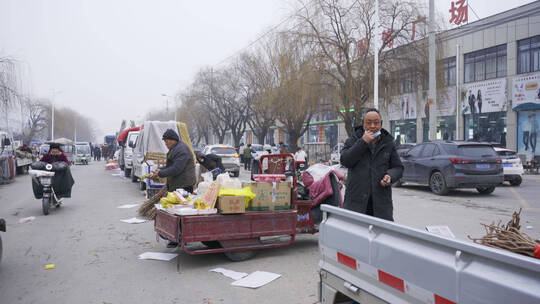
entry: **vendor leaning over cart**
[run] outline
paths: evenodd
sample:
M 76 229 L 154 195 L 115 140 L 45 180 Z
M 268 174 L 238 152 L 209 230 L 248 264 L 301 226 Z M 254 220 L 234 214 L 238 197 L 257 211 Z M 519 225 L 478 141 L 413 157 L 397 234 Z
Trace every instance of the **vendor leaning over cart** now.
M 181 188 L 191 193 L 196 182 L 195 173 L 195 165 L 192 152 L 186 144 L 182 142 L 176 132 L 171 129 L 167 129 L 164 133 L 162 138 L 165 142 L 165 144 L 169 150 L 167 154 L 166 164 L 165 168 L 152 171 L 151 179 L 158 177 L 167 177 L 167 188 L 169 192 L 175 191 L 177 189 Z
M 196 153 L 196 157 L 199 164 L 203 166 L 208 172 L 212 172 L 214 181 L 218 175 L 222 173 L 225 173 L 225 169 L 222 163 L 222 158 L 217 155 L 212 153 L 205 155 L 202 152 L 198 151 Z

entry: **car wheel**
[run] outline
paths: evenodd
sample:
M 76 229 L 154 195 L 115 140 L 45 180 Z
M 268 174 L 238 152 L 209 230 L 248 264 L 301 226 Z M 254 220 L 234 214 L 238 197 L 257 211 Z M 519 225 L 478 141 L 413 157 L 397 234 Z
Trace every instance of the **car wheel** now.
M 435 172 L 431 174 L 429 186 L 432 192 L 438 195 L 445 195 L 447 194 L 449 190 L 446 184 L 444 176 L 441 172 Z
M 495 190 L 495 186 L 491 186 L 493 187 L 478 187 L 476 188 L 479 193 L 482 194 L 490 194 Z
M 239 174 L 239 172 L 234 172 L 233 175 L 233 177 L 239 177 L 240 172 Z
M 518 176 L 516 177 L 511 180 L 510 179 L 510 184 L 513 186 L 519 186 L 522 182 L 522 177 L 520 176 Z
M 131 178 L 132 183 L 133 182 L 137 182 L 137 178 L 134 174 L 134 169 L 133 167 L 130 174 Z

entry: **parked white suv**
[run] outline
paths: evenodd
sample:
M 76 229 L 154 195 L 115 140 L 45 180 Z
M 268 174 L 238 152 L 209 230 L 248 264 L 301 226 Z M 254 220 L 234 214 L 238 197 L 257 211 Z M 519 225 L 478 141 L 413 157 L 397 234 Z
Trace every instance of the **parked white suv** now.
M 226 171 L 230 173 L 235 177 L 239 177 L 240 167 L 240 161 L 239 156 L 236 150 L 232 147 L 227 145 L 222 145 L 219 144 L 215 145 L 209 145 L 204 148 L 202 152 L 204 155 L 211 154 L 215 154 L 221 157 L 223 165 Z
M 519 186 L 522 181 L 522 175 L 524 171 L 521 159 L 520 159 L 515 151 L 503 148 L 493 147 L 502 160 L 503 171 L 504 175 L 504 181 L 509 181 L 512 186 Z

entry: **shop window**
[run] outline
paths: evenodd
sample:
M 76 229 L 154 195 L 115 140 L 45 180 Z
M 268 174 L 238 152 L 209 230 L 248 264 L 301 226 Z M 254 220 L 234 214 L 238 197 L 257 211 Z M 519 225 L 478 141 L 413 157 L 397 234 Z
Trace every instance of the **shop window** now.
M 414 73 L 410 70 L 405 70 L 402 74 L 399 81 L 400 85 L 399 92 L 400 94 L 409 93 L 413 92 L 415 89 Z
M 456 60 L 455 56 L 450 58 L 445 59 L 442 61 L 443 71 L 443 85 L 446 86 L 451 86 L 456 84 Z
M 437 128 L 436 139 L 439 140 L 455 140 L 456 136 L 455 137 L 456 131 L 456 116 L 438 116 L 436 126 L 437 124 Z M 429 141 L 429 121 L 426 117 L 422 119 L 423 127 L 423 141 Z
M 409 119 L 407 120 L 391 121 L 391 133 L 395 140 L 396 144 L 412 143 L 416 143 L 416 129 L 417 131 L 416 123 L 416 119 Z
M 522 40 L 518 42 L 518 74 L 539 71 L 540 69 L 540 35 Z
M 489 142 L 494 142 L 506 145 L 506 112 L 492 112 L 490 113 L 486 113 L 471 115 L 469 114 L 465 115 L 465 140 Z
M 470 53 L 464 55 L 464 82 L 470 82 L 486 80 L 506 76 L 506 45 L 502 45 Z

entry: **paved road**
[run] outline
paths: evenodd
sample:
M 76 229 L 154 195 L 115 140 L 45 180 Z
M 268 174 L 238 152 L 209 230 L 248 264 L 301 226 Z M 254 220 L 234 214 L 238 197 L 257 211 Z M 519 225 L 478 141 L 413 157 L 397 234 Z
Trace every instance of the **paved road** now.
M 46 216 L 41 215 L 41 203 L 33 198 L 29 176 L 18 177 L 14 183 L 0 186 L 0 216 L 6 219 L 8 231 L 2 235 L 4 246 L 4 257 L 0 265 L 0 298 L 2 303 L 264 303 L 315 303 L 316 297 L 318 253 L 316 236 L 299 236 L 291 247 L 261 251 L 254 259 L 237 263 L 231 262 L 221 254 L 196 256 L 180 254 L 181 273 L 176 272 L 176 260 L 168 262 L 139 260 L 136 256 L 147 251 L 170 252 L 163 241 L 156 243 L 152 222 L 136 225 L 125 224 L 119 220 L 135 216 L 135 209 L 116 209 L 121 204 L 140 202 L 144 199 L 137 186 L 116 172 L 104 171 L 104 162 L 83 166 L 77 166 L 72 169 L 76 183 L 70 200 L 61 208 Z M 529 176 L 519 188 L 502 187 L 490 196 L 481 196 L 473 191 L 458 191 L 446 197 L 433 196 L 425 187 L 408 186 L 394 190 L 395 218 L 398 223 L 422 229 L 427 224 L 449 225 L 458 238 L 465 239 L 467 234 L 482 235 L 481 223 L 500 219 L 507 220 L 514 209 L 524 205 L 524 225 L 534 226 L 526 231 L 538 235 L 540 228 L 539 201 L 534 197 L 540 197 L 539 178 Z M 216 266 L 249 273 L 258 270 L 274 272 L 283 276 L 266 286 L 253 290 L 230 286 L 232 280 L 208 271 Z M 37 217 L 32 223 L 17 224 L 18 219 L 29 216 Z M 55 270 L 45 270 L 45 264 L 56 264 Z M 247 172 L 242 172 L 241 177 L 248 178 Z

